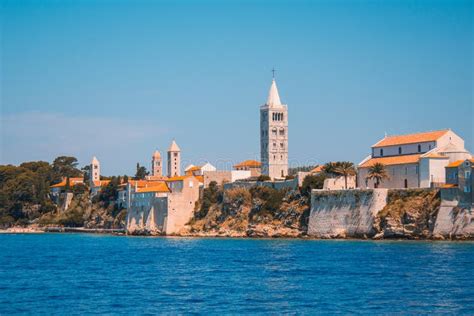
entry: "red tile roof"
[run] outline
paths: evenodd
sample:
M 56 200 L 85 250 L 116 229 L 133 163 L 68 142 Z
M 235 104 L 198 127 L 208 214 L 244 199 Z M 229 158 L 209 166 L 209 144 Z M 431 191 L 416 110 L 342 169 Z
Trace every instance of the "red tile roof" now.
M 450 129 L 442 130 L 436 131 L 426 132 L 411 134 L 402 135 L 388 136 L 383 139 L 372 146 L 374 148 L 387 146 L 391 146 L 407 144 L 435 141 L 447 133 L 450 130 Z
M 406 155 L 396 156 L 386 157 L 372 158 L 366 161 L 361 165 L 358 167 L 363 168 L 368 168 L 372 166 L 376 163 L 381 163 L 384 165 L 392 165 L 409 164 L 413 164 L 418 163 L 419 160 L 421 155 L 419 154 L 415 154 L 413 155 Z

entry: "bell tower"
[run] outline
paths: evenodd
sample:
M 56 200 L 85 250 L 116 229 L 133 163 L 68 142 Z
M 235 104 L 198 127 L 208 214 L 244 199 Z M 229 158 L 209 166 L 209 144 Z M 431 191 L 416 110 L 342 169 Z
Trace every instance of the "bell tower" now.
M 159 151 L 156 151 L 153 153 L 151 165 L 152 169 L 152 176 L 162 176 L 162 162 L 161 155 Z
M 168 150 L 168 169 L 167 167 L 168 173 L 168 177 L 180 176 L 181 175 L 180 164 L 180 152 L 181 152 L 179 147 L 176 143 L 175 140 L 173 140 Z
M 279 95 L 276 83 L 274 76 L 273 78 L 266 103 L 260 107 L 260 143 L 262 170 L 262 174 L 267 175 L 273 180 L 285 178 L 288 174 L 288 114 L 287 105 L 282 104 Z

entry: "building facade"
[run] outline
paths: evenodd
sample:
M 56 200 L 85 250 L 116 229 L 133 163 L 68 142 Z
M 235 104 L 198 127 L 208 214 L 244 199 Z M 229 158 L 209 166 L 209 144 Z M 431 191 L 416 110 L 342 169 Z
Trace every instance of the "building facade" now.
M 246 160 L 244 161 L 239 163 L 233 166 L 234 169 L 238 171 L 250 171 L 250 176 L 253 177 L 257 177 L 261 175 L 261 164 L 259 161 L 251 160 Z
M 383 164 L 387 172 L 388 178 L 383 180 L 378 187 L 381 188 L 425 188 L 441 186 L 446 181 L 444 168 L 450 163 L 459 159 L 470 159 L 471 155 L 464 147 L 464 140 L 450 129 L 412 134 L 392 136 L 386 136 L 381 140 L 371 147 L 371 154 L 359 164 L 357 179 L 358 187 L 365 188 L 373 188 L 377 185 L 373 179 L 368 179 L 369 171 L 372 166 L 377 163 Z
M 288 174 L 288 113 L 287 106 L 281 103 L 275 79 L 273 79 L 270 88 L 267 101 L 260 109 L 260 145 L 262 169 L 262 174 L 267 175 L 272 179 L 280 179 L 285 178 Z

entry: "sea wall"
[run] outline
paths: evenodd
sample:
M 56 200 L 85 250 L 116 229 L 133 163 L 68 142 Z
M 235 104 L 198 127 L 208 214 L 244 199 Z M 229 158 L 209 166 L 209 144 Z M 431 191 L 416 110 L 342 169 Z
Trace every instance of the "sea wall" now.
M 440 196 L 439 190 L 435 189 L 375 189 L 373 190 L 345 190 L 335 191 L 313 190 L 311 197 L 311 209 L 308 225 L 308 235 L 317 238 L 372 238 L 376 239 L 389 238 L 420 239 L 474 239 L 474 210 L 471 203 L 459 202 L 456 193 L 449 197 L 445 192 Z
M 474 209 L 472 205 L 467 205 L 456 200 L 442 200 L 434 228 L 433 235 L 434 238 L 451 239 L 470 239 L 474 238 Z
M 313 190 L 311 196 L 311 210 L 308 225 L 308 235 L 319 238 L 373 237 L 377 232 L 374 226 L 376 217 L 379 211 L 383 209 L 386 204 L 387 196 L 387 189 L 377 189 L 373 190 L 343 190 L 333 191 Z

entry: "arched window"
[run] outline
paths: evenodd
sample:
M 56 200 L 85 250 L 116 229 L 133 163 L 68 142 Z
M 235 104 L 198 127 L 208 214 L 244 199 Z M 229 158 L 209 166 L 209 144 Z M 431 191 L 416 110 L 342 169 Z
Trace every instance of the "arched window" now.
M 279 130 L 279 132 L 280 136 L 284 136 L 285 135 L 285 131 L 283 128 Z
M 402 154 L 402 147 L 399 147 L 398 149 L 398 153 L 401 154 Z
M 418 148 L 418 152 L 421 152 L 421 145 L 419 143 Z
M 281 120 L 283 121 L 284 120 L 284 116 L 282 112 L 281 114 Z

